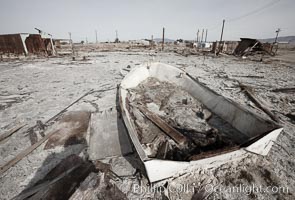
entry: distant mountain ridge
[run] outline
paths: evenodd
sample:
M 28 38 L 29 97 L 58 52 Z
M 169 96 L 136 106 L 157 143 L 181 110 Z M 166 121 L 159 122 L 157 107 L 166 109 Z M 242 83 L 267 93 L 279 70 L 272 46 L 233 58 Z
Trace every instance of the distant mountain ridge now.
M 295 36 L 285 36 L 281 37 L 278 37 L 278 40 L 276 41 L 280 42 L 284 42 L 295 43 Z M 260 39 L 260 41 L 265 42 L 273 43 L 275 40 L 275 38 L 268 38 L 266 39 Z
M 295 44 L 295 36 L 281 36 L 283 37 L 278 37 L 278 40 L 276 41 L 281 42 L 288 42 L 294 44 Z M 265 39 L 258 39 L 262 42 L 266 42 L 273 43 L 275 40 L 275 38 L 267 38 Z M 172 39 L 167 38 L 165 38 L 165 42 L 172 42 L 177 41 Z M 162 38 L 155 38 L 154 41 L 157 42 L 162 42 Z

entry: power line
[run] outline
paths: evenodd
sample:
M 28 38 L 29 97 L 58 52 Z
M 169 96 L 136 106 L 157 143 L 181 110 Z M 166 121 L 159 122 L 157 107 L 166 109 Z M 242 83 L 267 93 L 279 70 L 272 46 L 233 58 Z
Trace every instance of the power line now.
M 227 19 L 227 23 L 230 22 L 236 21 L 249 16 L 257 13 L 267 8 L 272 6 L 277 3 L 281 1 L 282 0 L 275 0 L 265 5 L 254 10 L 242 15 L 241 16 L 229 19 Z M 208 28 L 212 30 L 213 30 L 217 28 L 219 28 L 219 23 L 211 27 Z
M 231 22 L 236 21 L 249 16 L 257 13 L 265 9 L 274 5 L 275 4 L 276 4 L 282 0 L 275 0 L 267 4 L 252 11 L 238 17 L 230 19 L 227 19 L 227 22 Z
M 255 14 L 259 12 L 276 4 L 282 0 L 275 0 L 263 6 L 249 12 L 238 17 L 233 18 L 229 19 L 227 19 L 227 23 L 229 22 L 233 22 L 249 16 Z M 214 26 L 208 28 L 209 30 L 213 30 L 219 28 L 219 23 Z

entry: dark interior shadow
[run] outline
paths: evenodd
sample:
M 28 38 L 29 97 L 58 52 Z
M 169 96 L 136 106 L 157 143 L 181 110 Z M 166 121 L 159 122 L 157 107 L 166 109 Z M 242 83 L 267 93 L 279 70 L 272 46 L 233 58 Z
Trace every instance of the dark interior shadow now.
M 62 152 L 50 154 L 46 158 L 38 169 L 35 175 L 27 185 L 25 189 L 13 199 L 58 199 L 62 200 L 70 198 L 71 196 L 82 181 L 92 172 L 96 172 L 95 166 L 90 162 L 78 156 L 82 151 L 86 150 L 87 144 L 86 140 L 81 141 L 81 144 L 71 145 L 69 146 L 67 141 L 72 142 L 73 138 L 69 138 L 64 145 L 64 149 Z
M 62 152 L 49 154 L 37 170 L 34 177 L 30 181 L 22 192 L 13 199 L 61 199 L 61 200 L 70 198 L 82 181 L 92 172 L 98 172 L 95 164 L 78 156 L 81 152 L 85 151 L 85 158 L 88 158 L 87 151 L 87 141 L 84 139 L 80 140 L 78 144 L 73 144 L 73 139 L 75 142 L 75 138 L 69 137 L 64 143 L 64 148 Z M 126 141 L 128 141 L 131 146 L 132 152 L 124 155 L 123 156 L 127 161 L 136 171 L 133 175 L 137 177 L 147 176 L 144 165 L 136 151 L 121 115 L 120 109 L 117 105 L 117 119 L 118 135 L 120 144 L 121 152 L 126 152 Z M 67 174 L 55 182 L 53 182 L 65 173 L 66 171 Z M 35 191 L 39 187 L 43 188 Z M 118 102 L 118 95 L 117 100 Z

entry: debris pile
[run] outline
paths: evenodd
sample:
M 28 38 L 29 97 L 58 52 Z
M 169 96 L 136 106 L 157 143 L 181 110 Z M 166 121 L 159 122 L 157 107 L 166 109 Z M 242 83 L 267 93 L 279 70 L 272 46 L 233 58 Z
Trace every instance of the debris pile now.
M 245 56 L 257 53 L 264 54 L 266 53 L 273 56 L 274 54 L 274 52 L 272 50 L 272 46 L 266 44 L 262 44 L 259 40 L 255 39 L 247 38 L 241 38 L 241 40 L 236 48 L 235 47 L 234 54 L 236 56 Z
M 143 82 L 131 91 L 130 95 L 130 106 L 139 135 L 139 141 L 143 144 L 146 153 L 150 158 L 154 158 L 181 161 L 187 161 L 201 158 L 198 155 L 206 156 L 207 154 L 216 153 L 216 151 L 235 147 L 238 143 L 227 136 L 227 132 L 238 132 L 234 128 L 209 111 L 206 107 L 194 98 L 188 93 L 177 86 L 167 82 L 161 82 L 155 78 L 149 78 Z

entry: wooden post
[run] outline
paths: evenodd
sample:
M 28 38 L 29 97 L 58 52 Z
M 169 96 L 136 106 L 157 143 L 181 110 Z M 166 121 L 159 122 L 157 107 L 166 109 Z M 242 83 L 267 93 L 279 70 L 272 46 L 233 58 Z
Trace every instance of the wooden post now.
M 277 40 L 279 33 L 281 30 L 279 27 L 278 30 L 276 32 L 277 34 L 276 35 L 275 42 L 273 43 L 277 43 Z
M 272 46 L 271 47 L 271 53 L 273 49 L 273 47 L 277 42 L 277 40 L 279 33 L 281 30 L 279 27 L 276 31 L 277 35 L 276 33 L 276 37 L 275 40 Z M 278 48 L 278 44 L 275 52 L 274 55 L 276 54 Z
M 115 43 L 119 43 L 118 32 L 116 29 L 115 33 L 116 31 L 116 36 Z
M 74 49 L 73 42 L 72 41 L 71 32 L 69 32 L 70 42 L 71 47 L 72 51 L 72 56 L 74 57 L 75 54 Z
M 96 45 L 98 43 L 97 34 L 97 30 L 95 30 L 96 41 Z
M 164 49 L 164 44 L 165 40 L 164 42 L 165 38 L 165 28 L 163 26 L 163 30 L 162 41 L 162 52 Z
M 223 37 L 224 26 L 225 20 L 223 20 L 222 31 L 221 32 L 220 43 L 222 41 Z
M 204 29 L 202 29 L 201 42 L 202 44 L 203 41 Z
M 151 47 L 155 46 L 154 45 L 153 35 L 151 35 Z
M 199 41 L 199 30 L 198 28 L 197 35 L 197 44 Z
M 207 37 L 208 29 L 206 29 L 205 40 L 205 44 L 207 41 Z
M 222 51 L 222 47 L 221 43 L 223 38 L 223 34 L 225 21 L 224 19 L 223 22 L 221 34 L 219 45 L 219 51 L 221 52 Z

